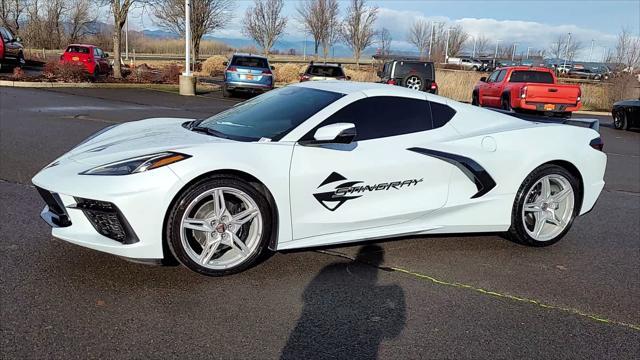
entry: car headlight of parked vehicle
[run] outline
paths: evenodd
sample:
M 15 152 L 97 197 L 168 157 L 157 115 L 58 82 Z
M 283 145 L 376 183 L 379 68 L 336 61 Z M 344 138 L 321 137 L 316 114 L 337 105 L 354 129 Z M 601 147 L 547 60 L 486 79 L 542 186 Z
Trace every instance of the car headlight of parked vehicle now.
M 126 175 L 143 172 L 165 166 L 192 157 L 188 155 L 172 152 L 161 152 L 163 153 L 158 153 L 131 158 L 103 165 L 96 167 L 80 173 L 80 175 Z

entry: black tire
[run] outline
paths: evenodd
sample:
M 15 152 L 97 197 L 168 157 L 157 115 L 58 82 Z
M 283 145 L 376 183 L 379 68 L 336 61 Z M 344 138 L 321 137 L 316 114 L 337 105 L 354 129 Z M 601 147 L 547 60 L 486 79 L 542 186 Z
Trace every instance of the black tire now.
M 501 101 L 501 109 L 505 110 L 506 111 L 510 111 L 512 110 L 510 100 L 510 96 L 507 94 L 506 94 L 502 96 Z
M 472 98 L 471 105 L 476 106 L 480 106 L 479 101 L 479 97 L 477 92 L 475 90 L 472 94 Z
M 232 92 L 227 89 L 226 85 L 223 85 L 222 88 L 222 94 L 224 98 L 229 98 L 233 96 Z
M 253 186 L 240 178 L 232 175 L 215 175 L 193 184 L 179 194 L 169 211 L 166 221 L 166 240 L 171 252 L 180 263 L 195 272 L 209 276 L 225 276 L 243 271 L 259 262 L 262 257 L 269 252 L 268 244 L 272 234 L 272 210 L 265 196 Z M 262 216 L 263 228 L 258 245 L 252 254 L 240 264 L 223 270 L 210 269 L 199 264 L 191 259 L 182 245 L 181 236 L 181 220 L 189 204 L 199 195 L 208 190 L 223 187 L 238 189 L 252 198 L 260 211 L 258 216 Z
M 514 200 L 511 217 L 511 226 L 507 233 L 507 237 L 513 241 L 529 246 L 542 247 L 551 245 L 559 241 L 570 229 L 574 220 L 579 213 L 581 206 L 581 191 L 579 181 L 568 171 L 564 168 L 553 164 L 546 164 L 537 168 L 526 177 L 519 189 Z M 553 174 L 562 176 L 568 180 L 572 188 L 575 195 L 575 199 L 573 211 L 571 217 L 563 231 L 553 238 L 545 241 L 539 241 L 531 237 L 527 232 L 521 216 L 526 197 L 531 187 L 535 185 L 542 177 Z
M 16 67 L 22 68 L 26 63 L 25 59 L 24 58 L 24 54 L 21 52 L 20 52 L 16 60 Z
M 613 118 L 614 119 L 613 124 L 615 129 L 620 130 L 624 130 L 628 129 L 628 123 L 625 112 L 619 110 L 614 113 Z

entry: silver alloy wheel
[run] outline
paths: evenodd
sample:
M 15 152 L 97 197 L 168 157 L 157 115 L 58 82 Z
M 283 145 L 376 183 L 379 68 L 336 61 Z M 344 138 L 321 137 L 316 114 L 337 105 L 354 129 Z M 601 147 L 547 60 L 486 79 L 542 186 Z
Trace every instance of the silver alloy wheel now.
M 563 232 L 568 225 L 574 212 L 575 196 L 571 184 L 564 176 L 556 174 L 551 174 L 543 177 L 536 182 L 529 190 L 525 198 L 525 203 L 522 210 L 522 220 L 526 231 L 535 241 L 548 241 L 553 239 Z
M 422 86 L 421 80 L 419 77 L 415 76 L 410 76 L 406 81 L 406 87 L 410 89 L 417 90 L 421 90 Z
M 259 245 L 263 229 L 262 215 L 255 201 L 247 194 L 239 189 L 228 187 L 220 187 L 206 191 L 191 201 L 183 215 L 181 222 L 181 243 L 191 260 L 206 268 L 216 270 L 223 270 L 238 266 L 254 254 Z

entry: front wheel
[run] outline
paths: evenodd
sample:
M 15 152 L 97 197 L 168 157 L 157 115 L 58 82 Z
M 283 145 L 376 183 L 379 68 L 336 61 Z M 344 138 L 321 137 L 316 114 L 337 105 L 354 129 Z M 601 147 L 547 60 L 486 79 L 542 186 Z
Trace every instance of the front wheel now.
M 166 236 L 169 247 L 179 262 L 196 272 L 211 276 L 220 276 L 240 272 L 254 265 L 266 250 L 271 233 L 271 212 L 266 198 L 253 186 L 238 178 L 231 176 L 215 176 L 191 186 L 178 197 L 167 219 Z
M 560 240 L 569 230 L 573 221 L 578 214 L 580 202 L 579 195 L 579 184 L 575 177 L 564 168 L 556 165 L 542 165 L 532 172 L 523 182 L 517 193 L 512 210 L 511 226 L 508 231 L 510 238 L 525 245 L 541 247 L 553 244 Z
M 476 106 L 480 106 L 478 93 L 477 92 L 473 92 L 472 94 L 472 98 L 471 105 Z

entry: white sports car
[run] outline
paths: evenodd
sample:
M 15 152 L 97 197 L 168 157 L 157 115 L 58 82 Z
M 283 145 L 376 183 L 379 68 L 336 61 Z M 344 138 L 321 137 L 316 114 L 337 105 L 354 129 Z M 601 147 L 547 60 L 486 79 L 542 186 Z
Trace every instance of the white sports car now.
M 541 247 L 558 241 L 569 229 L 574 218 L 591 210 L 603 187 L 606 158 L 598 132 L 588 128 L 530 122 L 422 92 L 381 84 L 330 81 L 301 83 L 269 92 L 204 120 L 160 118 L 124 123 L 98 132 L 40 171 L 32 180 L 47 204 L 41 215 L 53 227 L 52 236 L 80 245 L 131 259 L 150 261 L 176 260 L 193 270 L 206 275 L 222 275 L 243 271 L 269 250 L 295 249 L 409 235 L 478 232 L 503 232 L 518 242 Z

